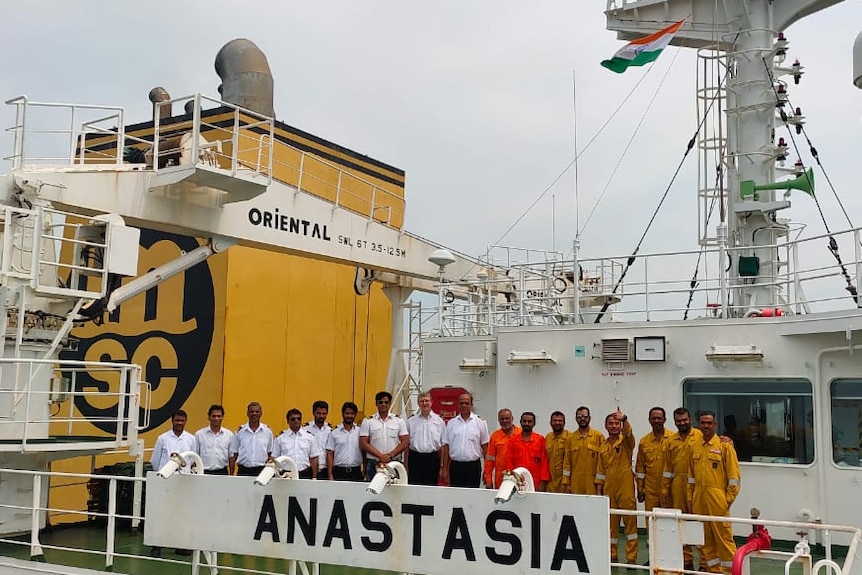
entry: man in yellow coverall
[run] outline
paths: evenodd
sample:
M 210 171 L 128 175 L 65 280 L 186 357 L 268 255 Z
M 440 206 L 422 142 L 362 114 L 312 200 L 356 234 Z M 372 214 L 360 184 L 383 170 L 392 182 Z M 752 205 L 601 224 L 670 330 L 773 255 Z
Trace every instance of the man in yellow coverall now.
M 674 508 L 686 513 L 691 513 L 688 500 L 688 475 L 690 460 L 690 448 L 692 444 L 702 440 L 701 432 L 693 427 L 689 410 L 683 407 L 679 407 L 673 411 L 674 423 L 678 430 L 666 440 L 664 450 L 661 496 L 661 506 L 667 508 Z M 687 544 L 684 548 L 684 569 L 689 570 L 694 570 L 693 555 L 693 547 Z
M 672 435 L 672 431 L 665 429 L 666 413 L 663 407 L 654 407 L 649 411 L 648 418 L 651 427 L 651 431 L 639 440 L 636 459 L 635 476 L 637 491 L 637 500 L 644 503 L 645 510 L 649 511 L 660 506 L 660 500 L 662 488 L 662 476 L 664 469 L 664 447 L 668 438 Z
M 618 408 L 616 412 L 605 417 L 605 425 L 608 435 L 600 448 L 595 479 L 598 494 L 608 496 L 610 509 L 636 509 L 634 478 L 632 470 L 632 458 L 635 446 L 635 441 L 630 424 L 626 416 Z M 610 522 L 611 560 L 616 556 L 619 563 L 623 562 L 618 552 L 619 526 L 622 520 L 626 540 L 625 561 L 631 565 L 637 562 L 638 547 L 637 520 L 636 516 L 623 516 L 611 514 Z
M 595 482 L 596 467 L 598 462 L 598 452 L 604 439 L 601 432 L 590 427 L 591 416 L 589 408 L 582 406 L 576 410 L 576 420 L 578 428 L 570 433 L 566 451 L 563 470 L 562 487 L 564 493 L 593 495 L 597 494 Z
M 569 431 L 565 429 L 565 414 L 560 411 L 554 411 L 550 417 L 550 426 L 552 430 L 546 437 L 546 449 L 549 468 L 551 478 L 547 487 L 547 491 L 553 493 L 563 493 L 563 487 L 562 483 L 564 463 L 569 435 Z
M 513 415 L 510 409 L 505 408 L 498 411 L 498 421 L 500 428 L 496 430 L 490 435 L 490 439 L 485 457 L 484 468 L 484 483 L 486 488 L 498 488 L 502 480 L 503 471 L 509 468 L 506 458 L 506 451 L 509 440 L 512 436 L 521 432 L 520 428 L 513 425 Z
M 736 452 L 731 442 L 722 442 L 716 434 L 716 417 L 714 412 L 704 411 L 699 414 L 699 428 L 702 434 L 702 440 L 692 445 L 688 481 L 689 498 L 692 512 L 696 514 L 719 516 L 729 516 L 729 509 L 739 492 L 740 486 L 740 470 Z M 736 551 L 730 522 L 704 521 L 704 530 L 703 561 L 708 572 L 730 574 L 734 555 Z

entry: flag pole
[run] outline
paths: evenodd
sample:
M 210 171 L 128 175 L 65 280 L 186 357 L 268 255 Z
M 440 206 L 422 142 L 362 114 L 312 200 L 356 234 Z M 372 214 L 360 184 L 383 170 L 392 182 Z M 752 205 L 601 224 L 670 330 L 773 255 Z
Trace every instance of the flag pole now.
M 580 292 L 579 253 L 580 241 L 579 218 L 579 201 L 578 188 L 579 162 L 578 158 L 579 154 L 577 134 L 577 109 L 576 86 L 576 74 L 575 69 L 572 70 L 573 124 L 574 152 L 574 189 L 575 211 L 575 234 L 572 247 L 573 253 L 573 295 L 574 299 L 573 306 L 573 323 L 576 324 L 580 323 L 580 304 L 579 300 Z

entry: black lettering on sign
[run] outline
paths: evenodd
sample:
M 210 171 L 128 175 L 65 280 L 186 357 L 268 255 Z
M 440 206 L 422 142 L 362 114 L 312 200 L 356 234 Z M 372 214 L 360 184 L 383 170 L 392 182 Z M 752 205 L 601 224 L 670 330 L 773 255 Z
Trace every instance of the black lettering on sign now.
M 522 553 L 522 544 L 517 534 L 498 531 L 497 523 L 503 521 L 508 522 L 510 527 L 521 528 L 522 524 L 519 516 L 512 511 L 496 510 L 490 513 L 486 519 L 486 531 L 489 537 L 493 541 L 508 544 L 508 548 L 506 553 L 498 552 L 495 547 L 487 546 L 485 549 L 487 558 L 495 563 L 505 565 L 515 565 L 521 559 Z
M 590 572 L 577 526 L 573 516 L 565 515 L 562 518 L 551 564 L 551 571 L 557 571 L 561 570 L 563 561 L 572 560 L 576 562 L 579 572 L 584 573 Z
M 345 550 L 350 550 L 352 547 L 347 519 L 343 500 L 338 499 L 334 501 L 332 511 L 323 542 L 323 547 L 330 547 L 334 538 L 338 538 L 342 540 L 342 545 Z
M 254 535 L 254 540 L 260 540 L 263 533 L 266 532 L 270 533 L 273 542 L 278 543 L 280 539 L 274 504 L 271 495 L 265 495 L 261 507 Z
M 531 568 L 538 569 L 540 568 L 541 555 L 541 514 L 531 513 L 531 557 L 530 564 Z
M 393 517 L 392 509 L 385 502 L 375 501 L 369 501 L 364 504 L 362 508 L 362 524 L 365 529 L 372 532 L 380 533 L 382 537 L 381 541 L 376 542 L 367 536 L 362 536 L 361 541 L 366 550 L 377 552 L 384 552 L 388 550 L 392 544 L 393 538 L 391 527 L 386 522 L 373 521 L 371 517 L 371 513 L 377 511 L 382 513 L 384 517 Z
M 413 515 L 412 550 L 412 556 L 421 556 L 422 536 L 422 529 L 421 521 L 423 516 L 434 516 L 434 507 L 429 505 L 425 505 L 403 504 L 401 510 L 402 514 Z
M 464 551 L 465 557 L 468 561 L 475 562 L 476 558 L 463 508 L 453 508 L 448 531 L 444 546 L 442 558 L 447 560 L 451 559 L 453 550 L 460 549 Z
M 299 502 L 296 497 L 290 496 L 288 502 L 288 524 L 286 542 L 292 545 L 295 541 L 296 527 L 298 525 L 302 532 L 304 538 L 307 545 L 314 546 L 316 541 L 317 507 L 318 502 L 316 498 L 309 499 L 309 514 L 307 518 Z

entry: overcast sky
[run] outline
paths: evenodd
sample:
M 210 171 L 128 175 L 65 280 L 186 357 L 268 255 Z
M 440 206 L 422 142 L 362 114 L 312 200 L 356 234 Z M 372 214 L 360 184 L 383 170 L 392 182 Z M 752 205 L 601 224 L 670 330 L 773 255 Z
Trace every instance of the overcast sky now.
M 149 118 L 148 90 L 161 84 L 175 97 L 197 92 L 217 96 L 213 59 L 221 46 L 234 37 L 249 37 L 266 53 L 275 79 L 275 106 L 278 119 L 406 170 L 409 230 L 475 256 L 498 238 L 571 160 L 575 151 L 572 76 L 577 74 L 577 138 L 582 147 L 642 76 L 647 75 L 635 96 L 585 154 L 579 166 L 580 223 L 582 227 L 655 90 L 661 89 L 633 145 L 582 237 L 586 255 L 629 253 L 672 175 L 695 126 L 695 60 L 693 52 L 670 47 L 654 66 L 616 75 L 598 65 L 623 44 L 605 29 L 604 1 L 410 0 L 231 2 L 219 0 L 130 3 L 115 0 L 80 2 L 63 0 L 7 4 L 0 44 L 4 59 L 0 83 L 3 99 L 24 93 L 36 100 L 124 105 L 131 121 Z M 808 130 L 855 224 L 862 224 L 862 204 L 857 167 L 862 146 L 862 93 L 851 85 L 851 46 L 862 25 L 862 3 L 849 0 L 789 28 L 790 60 L 798 57 L 807 68 L 802 84 L 791 89 L 792 102 L 803 107 Z M 575 230 L 574 181 L 570 172 L 505 240 L 503 244 L 567 251 Z M 696 247 L 696 160 L 692 156 L 681 174 L 643 249 Z M 783 215 L 807 221 L 813 234 L 824 231 L 809 198 L 796 194 L 794 207 Z M 846 228 L 830 192 L 823 186 L 819 195 L 832 228 Z M 2 110 L 3 127 L 11 124 L 10 113 Z M 7 135 L 2 148 L 7 155 L 11 142 Z

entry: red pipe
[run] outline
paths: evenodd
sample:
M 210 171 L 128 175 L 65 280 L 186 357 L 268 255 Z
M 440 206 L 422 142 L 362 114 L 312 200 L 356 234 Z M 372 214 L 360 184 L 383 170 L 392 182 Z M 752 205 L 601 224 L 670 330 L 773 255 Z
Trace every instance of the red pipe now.
M 747 543 L 740 547 L 735 553 L 732 564 L 732 575 L 742 575 L 743 571 L 742 567 L 746 556 L 757 551 L 771 548 L 771 537 L 765 527 L 760 525 L 753 525 L 753 532 L 749 535 Z

